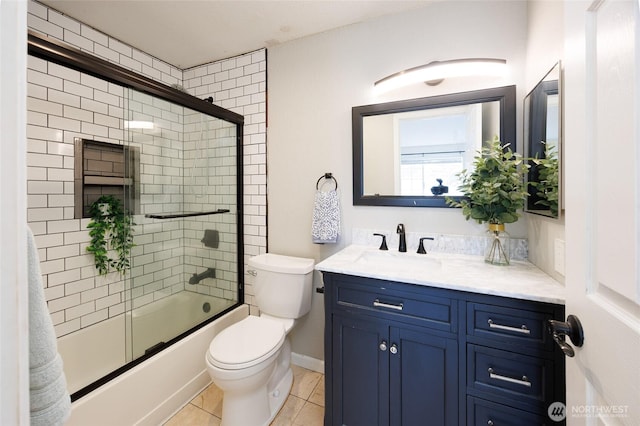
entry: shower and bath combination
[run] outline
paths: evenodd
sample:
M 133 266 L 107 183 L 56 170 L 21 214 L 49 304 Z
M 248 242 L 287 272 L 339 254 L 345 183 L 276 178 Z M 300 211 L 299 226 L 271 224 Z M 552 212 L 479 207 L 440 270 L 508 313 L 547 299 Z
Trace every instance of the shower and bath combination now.
M 87 191 L 121 191 L 125 197 L 125 205 L 134 217 L 134 243 L 129 270 L 122 277 L 90 275 L 91 269 L 84 266 L 82 286 L 95 283 L 94 293 L 107 290 L 107 296 L 91 306 L 87 303 L 78 308 L 92 321 L 85 321 L 76 329 L 63 323 L 58 328 L 69 331 L 60 335 L 58 340 L 72 397 L 76 400 L 201 328 L 244 303 L 243 285 L 242 162 L 243 117 L 213 104 L 213 97 L 202 100 L 70 47 L 52 39 L 44 39 L 29 33 L 29 54 L 105 82 L 113 87 L 120 87 L 121 116 L 110 135 L 124 135 L 121 139 L 82 135 L 88 139 L 127 148 L 139 154 L 131 159 L 123 178 L 94 180 L 111 184 L 84 183 Z M 126 122 L 151 122 L 151 128 L 122 128 Z M 96 313 L 87 311 L 92 306 Z

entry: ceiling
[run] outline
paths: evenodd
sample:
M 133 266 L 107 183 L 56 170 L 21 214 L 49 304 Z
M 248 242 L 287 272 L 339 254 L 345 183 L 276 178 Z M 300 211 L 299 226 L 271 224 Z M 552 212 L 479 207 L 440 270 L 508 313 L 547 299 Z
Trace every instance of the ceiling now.
M 434 0 L 198 0 L 38 0 L 46 5 L 157 58 L 183 69 L 238 55 L 340 27 L 425 6 Z

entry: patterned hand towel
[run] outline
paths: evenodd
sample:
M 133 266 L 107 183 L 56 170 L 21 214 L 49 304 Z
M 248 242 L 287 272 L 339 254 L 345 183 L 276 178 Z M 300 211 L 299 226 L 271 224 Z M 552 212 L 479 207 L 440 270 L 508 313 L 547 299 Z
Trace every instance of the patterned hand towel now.
M 326 243 L 336 243 L 340 234 L 340 212 L 339 197 L 336 189 L 331 191 L 316 191 L 313 213 L 312 228 L 312 237 L 313 243 L 321 244 Z

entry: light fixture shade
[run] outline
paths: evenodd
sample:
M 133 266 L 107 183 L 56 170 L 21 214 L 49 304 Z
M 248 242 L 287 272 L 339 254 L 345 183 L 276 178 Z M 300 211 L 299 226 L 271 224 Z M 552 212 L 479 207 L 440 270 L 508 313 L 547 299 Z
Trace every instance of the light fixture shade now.
M 374 88 L 376 92 L 381 93 L 401 87 L 421 82 L 426 82 L 448 78 L 468 76 L 500 76 L 506 74 L 506 60 L 502 59 L 484 58 L 466 58 L 443 61 L 436 61 L 392 74 L 374 83 Z

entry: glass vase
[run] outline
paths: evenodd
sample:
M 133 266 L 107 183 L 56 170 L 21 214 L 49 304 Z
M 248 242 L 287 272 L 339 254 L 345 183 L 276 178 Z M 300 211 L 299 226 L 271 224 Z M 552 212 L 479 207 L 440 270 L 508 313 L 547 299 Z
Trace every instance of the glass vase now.
M 485 262 L 496 265 L 503 265 L 505 266 L 510 264 L 510 254 L 509 250 L 510 244 L 509 242 L 510 236 L 505 230 L 505 224 L 495 224 L 491 223 L 488 225 L 487 236 L 487 244 L 485 256 Z

